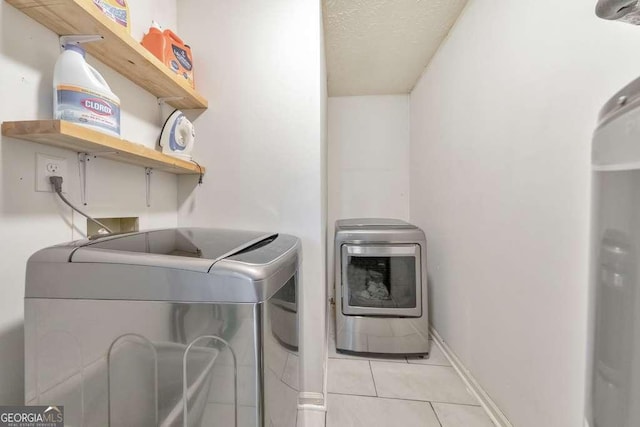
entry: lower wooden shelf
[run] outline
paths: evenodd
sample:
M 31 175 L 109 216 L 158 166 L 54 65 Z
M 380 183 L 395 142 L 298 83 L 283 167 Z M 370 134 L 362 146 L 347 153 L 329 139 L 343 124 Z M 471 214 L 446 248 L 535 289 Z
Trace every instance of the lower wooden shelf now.
M 206 169 L 194 163 L 170 156 L 144 146 L 98 132 L 69 122 L 58 120 L 34 120 L 32 121 L 15 121 L 3 122 L 1 128 L 2 135 L 14 138 L 36 142 L 91 154 L 98 154 L 102 157 L 117 161 L 148 167 L 176 174 L 204 174 Z

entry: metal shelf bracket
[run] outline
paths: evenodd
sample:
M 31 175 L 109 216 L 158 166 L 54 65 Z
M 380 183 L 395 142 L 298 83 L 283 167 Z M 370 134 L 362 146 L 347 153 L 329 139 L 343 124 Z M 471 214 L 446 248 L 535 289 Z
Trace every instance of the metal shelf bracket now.
M 152 168 L 146 166 L 145 171 L 146 193 L 146 206 L 149 207 L 151 206 L 151 177 L 153 170 Z
M 59 37 L 59 42 L 61 49 L 67 44 L 78 44 L 104 40 L 103 36 L 97 34 L 93 35 L 65 35 Z
M 78 154 L 79 170 L 79 174 L 81 190 L 81 201 L 84 206 L 88 205 L 87 204 L 87 165 L 90 160 L 92 156 L 88 153 L 84 152 Z

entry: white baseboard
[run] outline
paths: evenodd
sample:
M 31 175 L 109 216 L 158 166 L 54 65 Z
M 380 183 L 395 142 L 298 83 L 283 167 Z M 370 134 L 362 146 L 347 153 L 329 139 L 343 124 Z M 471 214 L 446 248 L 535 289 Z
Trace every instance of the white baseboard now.
M 324 398 L 321 393 L 299 393 L 298 402 L 297 427 L 325 427 L 326 410 L 326 406 Z M 321 403 L 323 404 L 316 404 L 312 402 Z
M 460 376 L 467 387 L 478 400 L 483 408 L 487 413 L 490 418 L 497 427 L 513 427 L 505 415 L 479 384 L 454 353 L 447 344 L 432 326 L 430 330 L 433 340 L 439 347 Z
M 298 395 L 298 408 L 303 409 L 309 407 L 315 410 L 319 409 L 326 410 L 325 400 L 325 396 L 323 393 L 313 392 L 300 392 Z

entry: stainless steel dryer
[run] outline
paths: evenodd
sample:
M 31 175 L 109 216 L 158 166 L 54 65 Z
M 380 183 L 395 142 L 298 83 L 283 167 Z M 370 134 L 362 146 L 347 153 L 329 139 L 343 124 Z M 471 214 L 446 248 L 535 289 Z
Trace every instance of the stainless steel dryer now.
M 298 335 L 297 320 L 298 271 L 300 259 L 300 243 L 296 237 L 280 234 L 196 228 L 184 228 L 143 232 L 74 242 L 41 250 L 31 257 L 27 266 L 25 305 L 26 403 L 32 405 L 64 405 L 65 425 L 84 426 L 270 426 L 296 426 L 298 381 L 282 375 L 287 359 L 297 358 Z
M 335 246 L 336 332 L 336 349 L 341 351 L 369 353 L 425 355 L 429 353 L 426 257 L 426 239 L 422 229 L 403 221 L 392 219 L 345 219 L 336 221 Z

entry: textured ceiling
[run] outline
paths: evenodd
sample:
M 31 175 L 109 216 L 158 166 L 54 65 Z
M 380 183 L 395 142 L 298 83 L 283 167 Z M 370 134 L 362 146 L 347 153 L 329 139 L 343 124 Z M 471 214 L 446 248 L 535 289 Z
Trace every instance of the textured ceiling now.
M 417 80 L 462 10 L 467 0 L 323 0 L 323 8 L 329 96 L 397 94 L 410 92 Z

